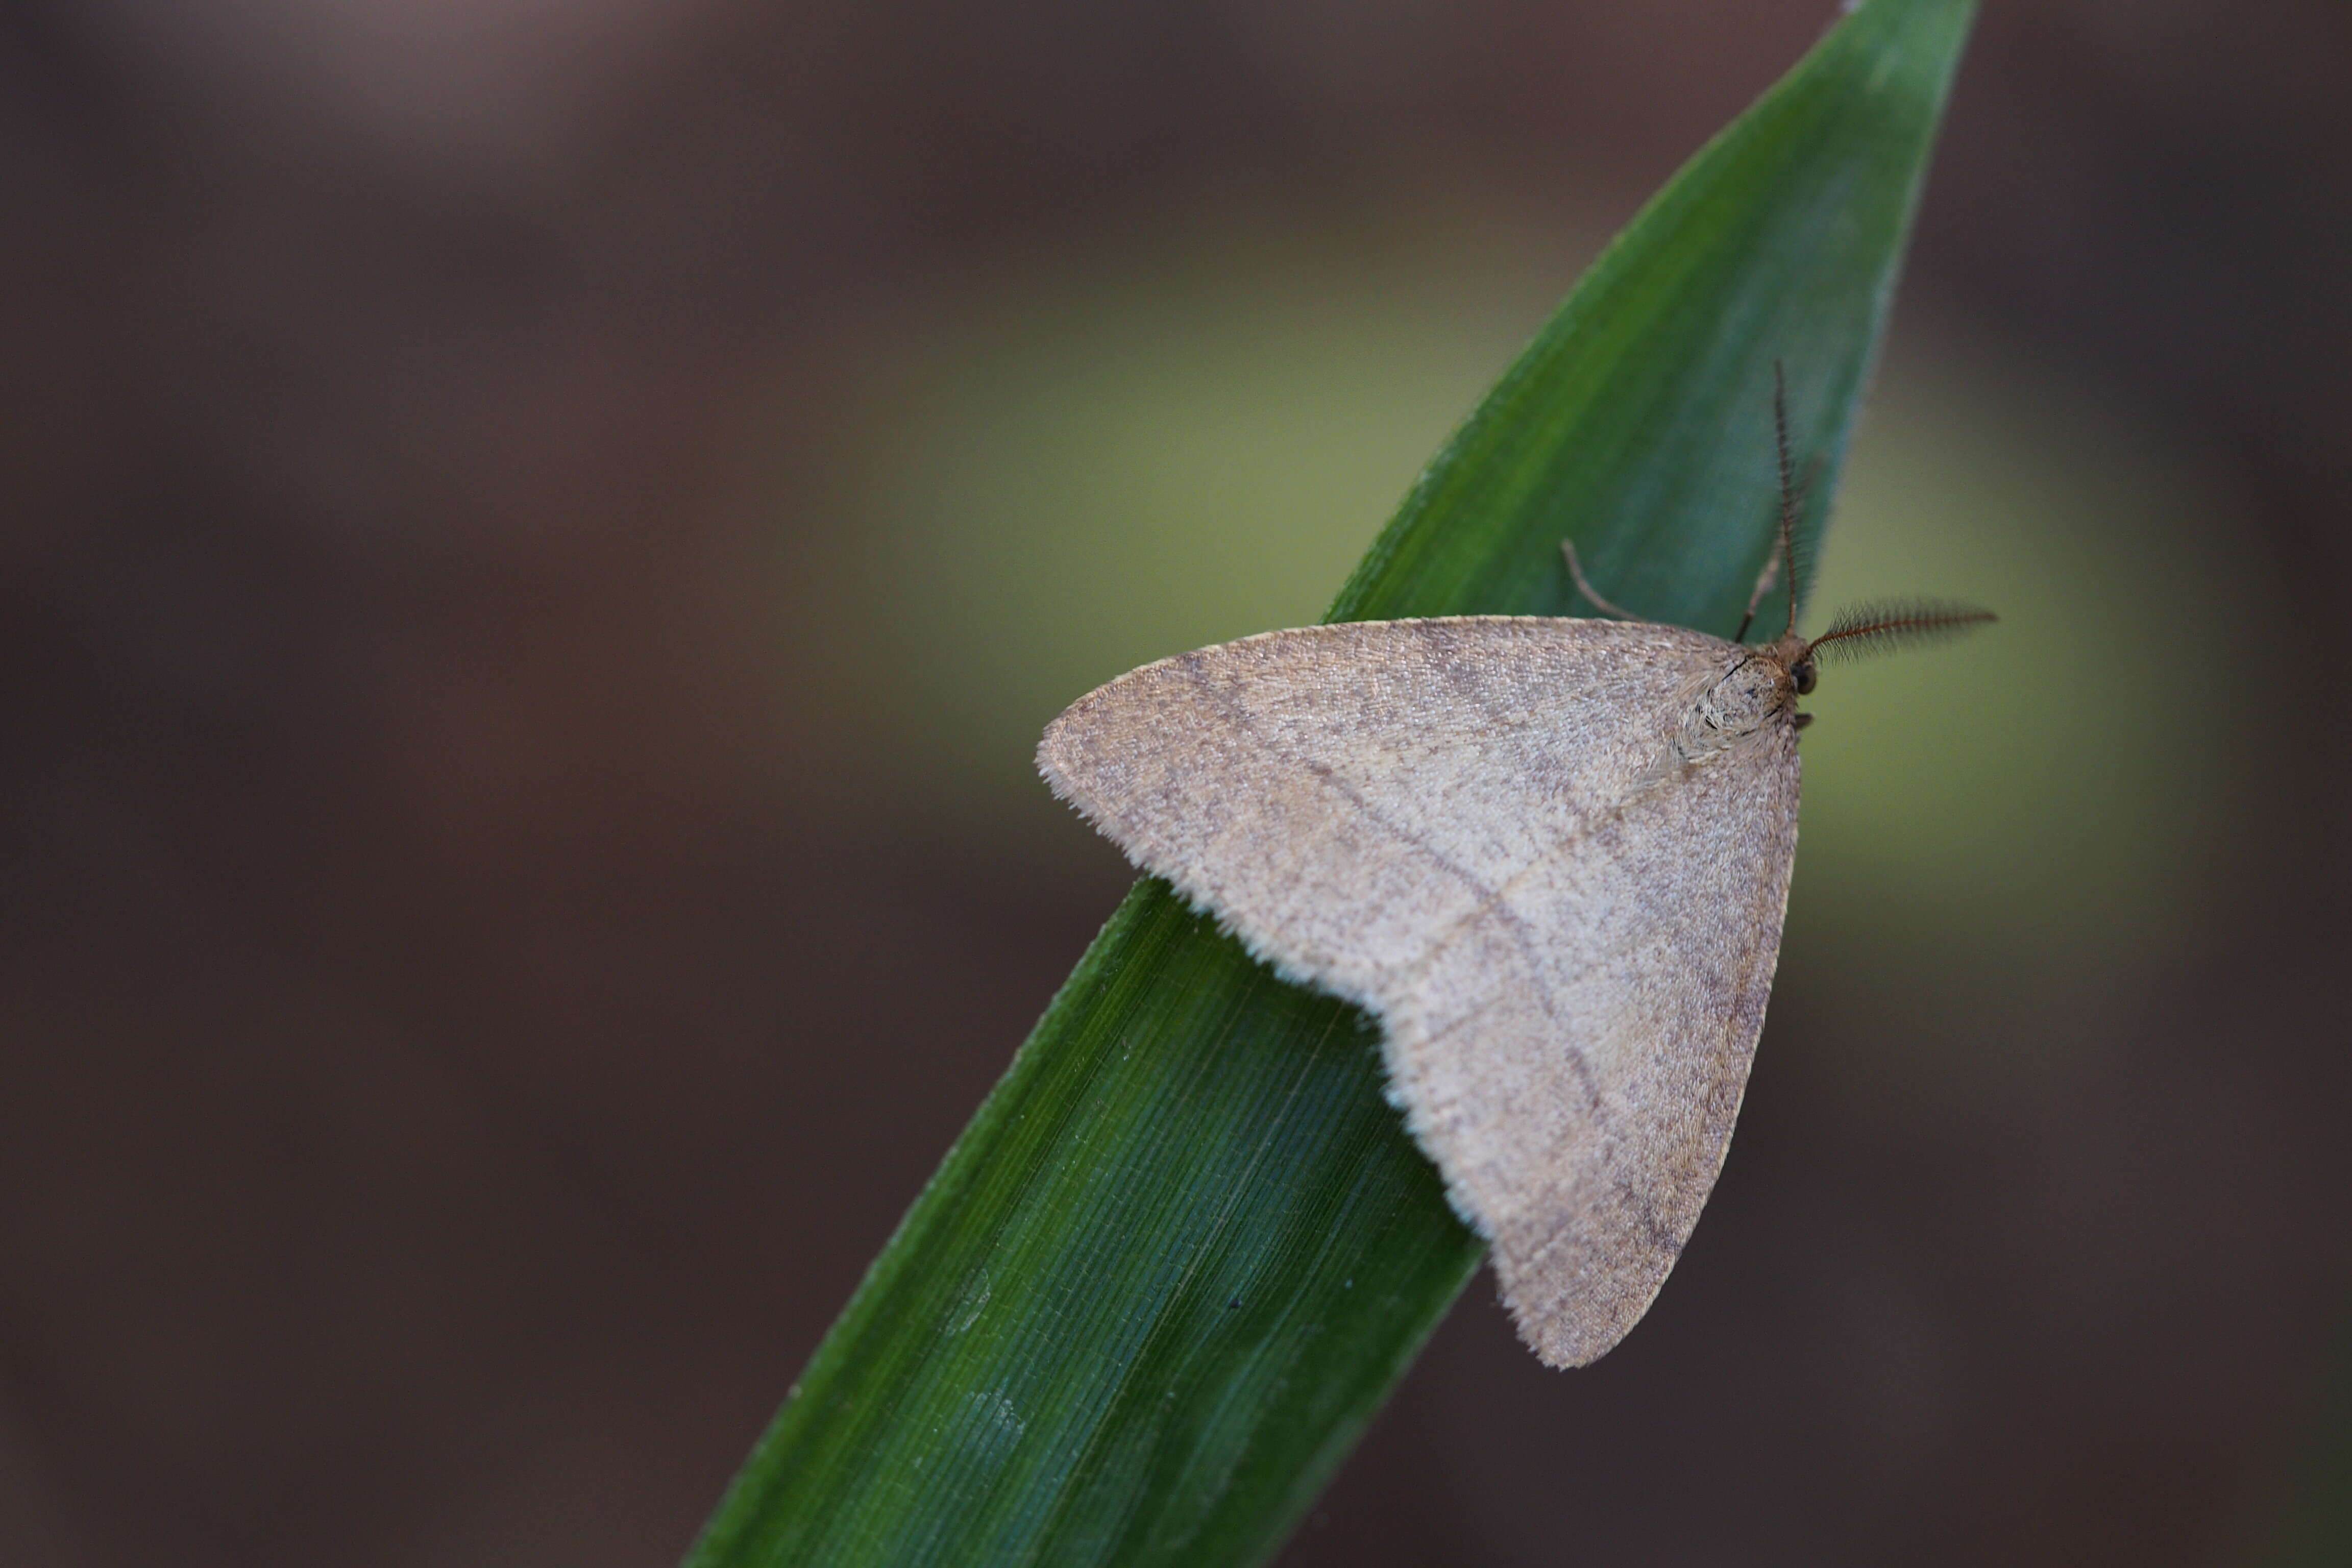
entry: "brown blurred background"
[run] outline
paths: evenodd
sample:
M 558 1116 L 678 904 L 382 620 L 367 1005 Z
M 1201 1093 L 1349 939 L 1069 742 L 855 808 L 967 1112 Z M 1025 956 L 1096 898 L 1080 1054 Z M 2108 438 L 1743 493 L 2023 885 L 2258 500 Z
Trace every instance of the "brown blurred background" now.
M 646 1564 L 675 1560 L 868 1260 L 1126 883 L 1123 868 L 1028 776 L 1028 746 L 1063 701 L 1144 658 L 1317 615 L 1421 463 L 1638 202 L 1827 25 L 1823 0 L 772 5 L 722 0 L 16 0 L 0 25 L 0 1561 L 64 1564 Z M 1744 1122 L 1717 1201 L 1651 1320 L 1593 1372 L 1540 1370 L 1477 1282 L 1285 1558 L 1286 1563 L 2263 1563 L 2288 1551 L 2341 1419 L 2326 1394 L 2352 1345 L 2345 670 L 2352 482 L 2352 15 L 2334 0 L 1994 0 L 1963 73 L 1887 356 L 1832 534 L 1820 600 L 1903 589 L 1982 599 L 2004 624 L 1955 649 L 1832 673 L 1819 696 L 1789 952 Z

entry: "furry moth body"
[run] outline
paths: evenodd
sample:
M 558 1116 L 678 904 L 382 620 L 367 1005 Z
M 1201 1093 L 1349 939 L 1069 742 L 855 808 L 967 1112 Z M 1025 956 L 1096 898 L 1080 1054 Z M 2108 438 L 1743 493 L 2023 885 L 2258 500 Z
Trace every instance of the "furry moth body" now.
M 1078 700 L 1046 731 L 1039 763 L 1050 784 L 1145 869 L 1166 878 L 1283 974 L 1360 1003 L 1381 1021 L 1389 1087 L 1464 1218 L 1490 1240 L 1504 1298 L 1527 1342 L 1550 1365 L 1584 1364 L 1613 1346 L 1646 1309 L 1689 1236 L 1725 1156 L 1773 977 L 1794 849 L 1800 784 L 1790 662 L 1679 627 L 1572 619 L 1466 617 L 1324 626 L 1266 634 L 1145 666 Z
M 1799 793 L 1797 697 L 1812 687 L 1814 645 L 1791 636 L 1759 648 L 1663 625 L 1565 618 L 1471 616 L 1327 625 L 1264 634 L 1146 665 L 1080 699 L 1048 728 L 1038 754 L 1045 780 L 1145 870 L 1165 878 L 1284 975 L 1361 1004 L 1381 1023 L 1389 1089 L 1464 1218 L 1490 1240 L 1502 1293 L 1524 1339 L 1549 1365 L 1584 1365 L 1614 1346 L 1646 1310 L 1689 1237 L 1726 1156 L 1774 974 L 1795 847 Z M 1842 620 L 1821 642 L 1964 626 L 1981 613 L 1920 606 Z
M 1779 948 L 1798 832 L 1800 698 L 1814 688 L 1817 652 L 1860 652 L 1992 619 L 1969 607 L 1924 602 L 1864 607 L 1811 641 L 1796 634 L 1793 595 L 1785 635 L 1761 647 L 1643 621 L 1488 616 L 1335 624 L 1262 634 L 1143 666 L 1081 698 L 1047 728 L 1037 758 L 1047 783 L 1146 871 L 1163 877 L 1286 977 L 1359 1003 L 1381 1022 L 1389 1090 L 1462 1216 L 1489 1240 L 1503 1297 L 1525 1342 L 1550 1366 L 1585 1365 L 1614 1346 L 1647 1310 L 1687 1240 L 1723 1163 L 1763 1020 Z M 1784 396 L 1775 402 L 1780 430 L 1781 548 L 1750 598 L 1750 618 L 1779 570 L 1795 581 L 1790 541 L 1800 501 L 1788 454 Z M 1587 584 L 1570 548 L 1568 567 L 1588 599 L 1622 616 Z

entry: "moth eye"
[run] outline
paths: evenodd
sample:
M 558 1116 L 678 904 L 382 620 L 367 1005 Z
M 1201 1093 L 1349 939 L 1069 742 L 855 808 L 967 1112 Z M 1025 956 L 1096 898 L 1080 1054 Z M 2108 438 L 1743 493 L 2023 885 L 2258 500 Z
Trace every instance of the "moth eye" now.
M 1790 672 L 1795 689 L 1799 695 L 1809 695 L 1814 690 L 1817 681 L 1817 668 L 1813 661 L 1808 658 L 1796 665 Z

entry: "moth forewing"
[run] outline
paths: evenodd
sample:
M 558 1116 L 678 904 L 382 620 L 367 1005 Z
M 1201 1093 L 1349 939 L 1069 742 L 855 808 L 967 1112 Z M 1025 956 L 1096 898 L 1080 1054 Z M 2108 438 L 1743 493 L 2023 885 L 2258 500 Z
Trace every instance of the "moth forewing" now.
M 1796 763 L 1792 731 L 1757 724 L 1696 759 L 1662 764 L 1695 703 L 1755 653 L 1696 632 L 1650 624 L 1519 616 L 1324 626 L 1255 637 L 1145 667 L 1081 700 L 1046 731 L 1039 760 L 1047 780 L 1145 869 L 1164 877 L 1285 974 L 1358 1000 L 1381 1020 L 1391 1089 L 1464 1216 L 1492 1240 L 1504 1293 L 1525 1339 L 1552 1365 L 1581 1364 L 1607 1350 L 1641 1314 L 1682 1248 L 1722 1162 L 1776 960 L 1794 836 Z

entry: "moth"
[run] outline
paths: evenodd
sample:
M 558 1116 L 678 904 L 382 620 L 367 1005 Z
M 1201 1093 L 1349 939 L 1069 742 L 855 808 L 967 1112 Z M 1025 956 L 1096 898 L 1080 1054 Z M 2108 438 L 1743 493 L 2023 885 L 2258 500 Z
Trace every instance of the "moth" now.
M 1753 1059 L 1777 961 L 1798 829 L 1800 699 L 1813 691 L 1821 659 L 1974 627 L 1990 613 L 1933 600 L 1872 605 L 1841 615 L 1817 637 L 1800 636 L 1792 538 L 1801 503 L 1790 466 L 1784 386 L 1776 388 L 1780 533 L 1735 640 L 1635 618 L 1593 591 L 1570 542 L 1562 546 L 1578 592 L 1613 619 L 1491 616 L 1331 624 L 1265 633 L 1145 665 L 1077 700 L 1045 730 L 1037 762 L 1050 786 L 1146 871 L 1163 878 L 1285 977 L 1358 1003 L 1381 1024 L 1388 1089 L 1462 1217 L 1489 1241 L 1502 1296 L 1525 1342 L 1549 1366 L 1586 1365 L 1615 1345 L 1646 1310 L 1687 1241 L 1723 1164 Z M 1758 606 L 1782 571 L 1791 585 L 1787 626 L 1770 643 L 1745 643 Z

